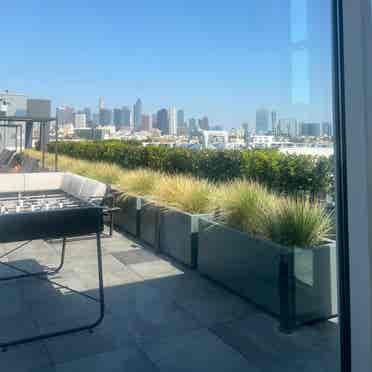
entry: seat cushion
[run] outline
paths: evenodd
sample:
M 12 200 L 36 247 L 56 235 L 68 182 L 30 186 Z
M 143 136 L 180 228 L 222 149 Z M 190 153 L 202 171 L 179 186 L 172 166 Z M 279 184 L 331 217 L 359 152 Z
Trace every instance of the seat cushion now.
M 2 173 L 4 174 L 0 174 L 0 192 L 24 192 L 25 190 L 25 174 L 9 173 Z
M 62 185 L 62 181 L 65 173 L 57 172 L 43 172 L 41 173 L 29 173 L 25 174 L 25 191 L 27 192 L 31 191 L 56 190 L 61 189 Z

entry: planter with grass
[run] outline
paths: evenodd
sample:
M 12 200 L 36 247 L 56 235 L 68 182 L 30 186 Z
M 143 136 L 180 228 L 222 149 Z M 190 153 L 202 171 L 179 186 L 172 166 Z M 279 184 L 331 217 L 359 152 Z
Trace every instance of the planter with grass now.
M 141 199 L 135 196 L 125 194 L 118 197 L 115 204 L 120 210 L 115 216 L 114 222 L 116 227 L 136 237 L 140 236 L 139 235 L 139 213 L 141 206 Z
M 163 206 L 160 217 L 159 248 L 162 252 L 170 256 L 176 260 L 195 269 L 197 265 L 198 233 L 199 225 L 199 217 L 208 215 L 211 210 L 211 196 L 216 188 L 207 181 L 188 176 L 178 175 L 164 175 L 159 181 L 154 192 L 159 202 Z
M 201 273 L 218 282 L 279 318 L 281 329 L 286 332 L 290 332 L 300 325 L 314 321 L 327 319 L 337 314 L 337 278 L 336 247 L 334 242 L 326 239 L 325 235 L 329 228 L 329 220 L 319 205 L 312 205 L 308 202 L 280 201 L 280 206 L 273 207 L 273 198 L 262 190 L 244 191 L 240 198 L 236 197 L 238 191 L 228 188 L 229 197 L 225 195 L 227 202 L 222 206 L 226 211 L 225 218 L 209 219 L 199 219 L 199 237 L 198 268 Z M 249 207 L 249 213 L 244 219 L 244 214 Z M 258 214 L 263 210 L 261 218 Z M 271 211 L 272 216 L 267 215 Z
M 161 212 L 162 208 L 152 202 L 148 199 L 141 198 L 140 201 L 141 207 L 139 211 L 139 238 L 144 242 L 155 250 L 159 252 L 159 242 L 160 224 Z
M 162 211 L 160 221 L 159 247 L 162 252 L 182 263 L 193 268 L 197 268 L 198 235 L 199 231 L 199 219 L 202 217 L 206 217 L 209 215 L 201 214 L 192 214 L 173 208 L 167 208 Z

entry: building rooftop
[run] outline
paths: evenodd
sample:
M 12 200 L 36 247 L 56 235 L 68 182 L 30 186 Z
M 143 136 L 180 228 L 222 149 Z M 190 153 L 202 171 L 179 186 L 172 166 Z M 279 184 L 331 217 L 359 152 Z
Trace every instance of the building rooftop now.
M 83 332 L 11 348 L 0 354 L 0 370 L 4 372 L 121 371 L 151 372 L 160 371 L 226 372 L 245 371 L 294 371 L 338 371 L 338 327 L 336 322 L 325 322 L 301 329 L 290 335 L 279 333 L 278 321 L 263 313 L 247 302 L 201 276 L 196 272 L 180 266 L 163 256 L 157 255 L 130 238 L 115 231 L 113 238 L 102 239 L 104 255 L 104 277 L 107 312 L 103 323 L 91 332 Z M 70 324 L 76 325 L 97 318 L 99 307 L 87 299 L 38 279 L 19 279 L 11 282 L 1 282 L 0 330 L 0 341 L 5 342 L 13 338 L 36 335 L 41 331 L 56 331 Z M 68 242 L 65 268 L 52 278 L 56 281 L 94 296 L 98 288 L 94 240 L 85 239 Z M 56 264 L 61 242 L 33 241 L 31 247 L 24 251 L 20 249 L 5 259 L 24 269 L 38 271 L 43 267 Z M 0 255 L 20 244 L 0 244 Z M 0 277 L 13 274 L 9 268 L 0 265 Z

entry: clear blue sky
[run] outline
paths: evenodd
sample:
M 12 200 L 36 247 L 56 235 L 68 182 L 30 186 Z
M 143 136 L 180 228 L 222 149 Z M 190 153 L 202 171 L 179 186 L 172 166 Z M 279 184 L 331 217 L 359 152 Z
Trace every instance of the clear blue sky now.
M 162 107 L 174 106 L 185 109 L 186 117 L 208 115 L 214 124 L 237 127 L 244 121 L 253 121 L 256 108 L 263 107 L 276 109 L 281 117 L 297 117 L 308 120 L 329 120 L 331 109 L 331 48 L 330 7 L 327 0 L 311 0 L 305 12 L 307 0 L 232 0 L 228 1 L 194 0 L 165 0 L 123 1 L 103 0 L 18 1 L 2 1 L 0 29 L 0 89 L 23 92 L 35 97 L 52 98 L 54 105 L 68 104 L 78 108 L 86 106 L 97 107 L 98 97 L 103 96 L 108 106 L 132 105 L 138 96 L 142 98 L 145 112 L 152 112 Z M 291 41 L 298 41 L 304 34 L 307 38 L 308 52 L 295 52 Z

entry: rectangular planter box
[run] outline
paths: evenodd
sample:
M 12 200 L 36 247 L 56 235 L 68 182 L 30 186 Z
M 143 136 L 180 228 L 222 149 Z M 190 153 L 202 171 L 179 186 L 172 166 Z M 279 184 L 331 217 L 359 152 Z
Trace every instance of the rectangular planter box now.
M 245 298 L 249 300 L 280 319 L 281 329 L 289 332 L 300 325 L 309 322 L 329 318 L 337 314 L 337 273 L 336 250 L 335 241 L 320 247 L 302 249 L 285 247 L 272 242 L 253 238 L 246 234 L 205 219 L 199 219 L 199 235 L 198 268 L 201 273 L 218 282 Z
M 128 195 L 124 198 L 126 199 L 116 198 L 115 206 L 120 207 L 120 212 L 115 214 L 114 218 L 114 222 L 115 226 L 124 231 L 127 232 L 136 237 L 138 237 L 139 233 L 139 211 L 141 207 L 141 199 L 137 197 Z
M 208 215 L 194 215 L 172 208 L 170 208 L 162 211 L 160 221 L 160 250 L 180 262 L 194 268 L 198 267 L 197 266 L 198 234 L 199 230 L 199 219 L 202 217 L 206 217 Z
M 160 223 L 161 207 L 151 203 L 146 199 L 142 198 L 140 199 L 141 207 L 139 213 L 139 238 L 157 251 L 159 251 L 159 227 Z

